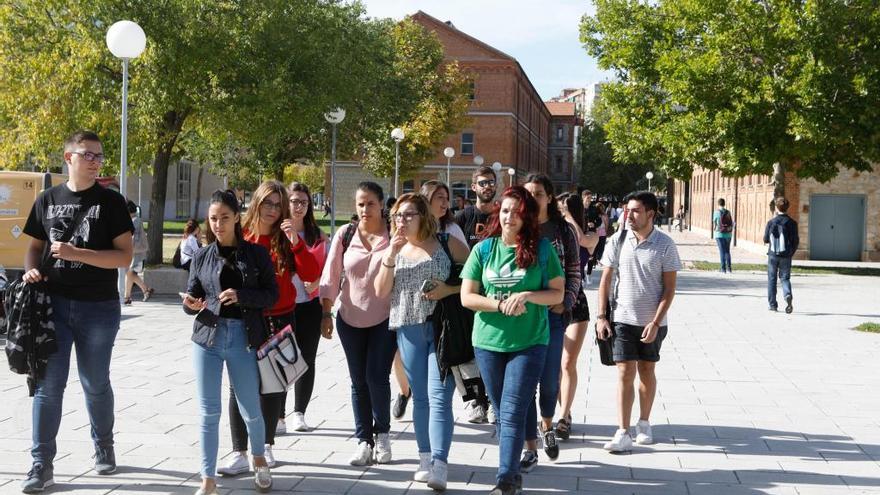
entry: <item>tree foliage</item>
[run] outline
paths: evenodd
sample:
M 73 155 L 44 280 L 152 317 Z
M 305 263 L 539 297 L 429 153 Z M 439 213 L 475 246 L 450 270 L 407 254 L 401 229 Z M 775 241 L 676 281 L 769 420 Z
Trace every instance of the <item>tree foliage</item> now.
M 616 156 L 625 161 L 657 162 L 673 176 L 688 179 L 694 166 L 722 170 L 725 175 L 770 174 L 789 167 L 799 176 L 826 181 L 836 176 L 839 166 L 866 172 L 880 157 L 880 11 L 875 0 L 659 0 L 651 3 L 637 0 L 595 0 L 596 15 L 582 18 L 581 37 L 588 52 L 598 59 L 600 67 L 614 70 L 619 80 L 603 88 L 603 98 L 610 114 L 606 128 Z

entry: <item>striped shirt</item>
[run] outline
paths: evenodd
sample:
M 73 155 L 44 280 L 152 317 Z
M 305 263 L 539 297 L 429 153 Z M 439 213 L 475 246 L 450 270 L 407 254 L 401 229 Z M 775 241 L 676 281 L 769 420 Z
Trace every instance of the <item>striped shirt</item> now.
M 627 234 L 618 259 L 617 254 L 620 232 L 616 233 L 609 239 L 610 245 L 606 247 L 601 265 L 616 269 L 619 279 L 617 303 L 614 312 L 614 322 L 640 326 L 646 325 L 654 319 L 663 293 L 663 273 L 681 271 L 681 263 L 675 242 L 666 234 L 655 227 L 647 238 L 640 244 L 631 230 Z M 667 325 L 665 316 L 659 326 Z

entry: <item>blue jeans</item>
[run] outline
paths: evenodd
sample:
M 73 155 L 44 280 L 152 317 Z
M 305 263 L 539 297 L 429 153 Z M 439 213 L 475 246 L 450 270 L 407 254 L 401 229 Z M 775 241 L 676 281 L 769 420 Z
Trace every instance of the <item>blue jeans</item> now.
M 731 254 L 730 252 L 731 238 L 716 238 L 716 243 L 718 247 L 720 255 L 720 272 L 732 272 L 731 265 Z
M 545 364 L 539 380 L 540 391 L 538 395 L 541 417 L 553 419 L 555 413 L 560 383 L 561 360 L 565 333 L 565 328 L 562 315 L 548 311 L 549 331 L 550 336 L 546 354 Z M 526 419 L 525 440 L 537 440 L 537 408 L 534 399 L 530 403 Z
M 537 345 L 520 351 L 504 353 L 475 348 L 475 356 L 488 392 L 489 397 L 496 411 L 496 435 L 499 445 L 499 468 L 496 477 L 497 482 L 515 483 L 520 471 L 520 456 L 525 435 L 525 421 L 529 403 L 534 400 L 536 388 L 546 360 L 547 346 Z
M 52 294 L 52 316 L 58 347 L 57 352 L 49 356 L 45 376 L 37 382 L 32 408 L 32 447 L 31 452 L 34 462 L 51 466 L 57 451 L 56 438 L 61 422 L 63 397 L 69 374 L 71 349 L 76 346 L 77 368 L 84 395 L 91 426 L 91 436 L 96 446 L 109 447 L 113 445 L 114 409 L 114 396 L 109 377 L 112 351 L 120 323 L 120 305 L 117 299 L 96 302 L 74 300 Z
M 355 422 L 355 434 L 359 440 L 374 446 L 374 434 L 390 432 L 390 405 L 391 397 L 389 376 L 396 349 L 396 334 L 388 329 L 388 319 L 373 327 L 359 328 L 348 325 L 341 317 L 336 317 L 336 328 L 345 354 L 351 381 L 351 399 Z
M 252 456 L 264 456 L 265 428 L 261 411 L 259 395 L 260 381 L 255 350 L 249 349 L 245 326 L 242 320 L 220 318 L 212 347 L 193 343 L 193 358 L 196 377 L 197 394 L 200 406 L 200 440 L 202 461 L 201 474 L 203 478 L 214 478 L 216 474 L 217 457 L 219 446 L 219 424 L 221 413 L 221 395 L 223 366 L 225 361 L 230 381 L 234 389 L 240 412 L 247 428 Z
M 431 452 L 433 459 L 447 462 L 449 451 L 453 436 L 454 420 L 452 409 L 452 400 L 456 382 L 450 373 L 447 377 L 445 383 L 441 382 L 436 356 L 433 325 L 429 322 L 405 326 L 397 328 L 397 342 L 412 395 L 414 427 L 419 453 Z
M 786 299 L 792 296 L 792 290 L 790 280 L 792 261 L 792 257 L 785 257 L 769 254 L 768 257 L 768 303 L 770 308 L 778 308 L 776 293 L 777 293 L 777 277 L 781 280 L 784 299 Z

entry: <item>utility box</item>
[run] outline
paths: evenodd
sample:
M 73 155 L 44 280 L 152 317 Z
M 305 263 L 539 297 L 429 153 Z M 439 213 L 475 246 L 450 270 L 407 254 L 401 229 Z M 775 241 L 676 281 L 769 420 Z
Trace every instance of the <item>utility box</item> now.
M 0 265 L 9 270 L 22 270 L 26 251 L 29 245 L 31 238 L 24 233 L 25 223 L 35 200 L 42 191 L 52 186 L 65 182 L 68 178 L 64 175 L 35 172 L 0 171 Z

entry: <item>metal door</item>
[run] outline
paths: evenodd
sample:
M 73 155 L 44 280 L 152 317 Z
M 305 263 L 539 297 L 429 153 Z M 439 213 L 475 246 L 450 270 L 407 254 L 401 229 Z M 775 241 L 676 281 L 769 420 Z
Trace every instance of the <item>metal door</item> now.
M 864 241 L 865 211 L 865 197 L 861 195 L 812 195 L 810 202 L 810 218 L 809 222 L 810 238 L 810 258 L 818 260 L 859 261 Z

